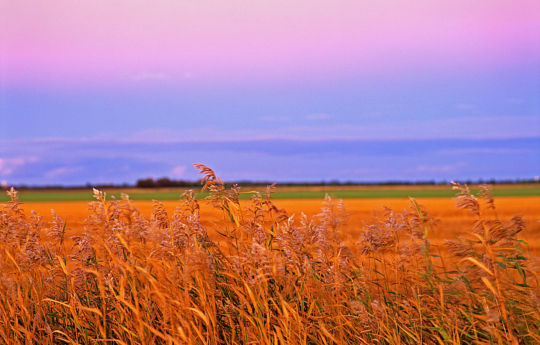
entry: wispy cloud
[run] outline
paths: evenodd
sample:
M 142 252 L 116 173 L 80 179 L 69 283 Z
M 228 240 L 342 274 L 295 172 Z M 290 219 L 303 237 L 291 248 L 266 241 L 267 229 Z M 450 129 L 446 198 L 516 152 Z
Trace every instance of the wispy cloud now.
M 441 150 L 440 152 L 441 154 L 464 155 L 468 155 L 489 154 L 493 155 L 500 154 L 517 154 L 515 155 L 524 154 L 540 154 L 540 148 L 535 149 L 530 147 L 529 148 L 523 147 L 516 148 L 500 147 L 481 147 L 477 148 L 463 148 L 447 150 Z
M 19 169 L 24 168 L 27 164 L 36 162 L 38 161 L 37 157 L 33 156 L 17 156 L 19 157 L 0 158 L 0 177 L 3 176 L 5 177 L 10 176 Z
M 278 116 L 266 115 L 268 116 L 263 116 L 259 118 L 261 121 L 266 122 L 278 122 L 284 123 L 288 122 L 291 120 L 290 117 L 284 116 Z
M 507 98 L 506 101 L 511 104 L 515 104 L 517 105 L 522 104 L 526 101 L 523 98 L 513 97 L 509 98 Z
M 76 184 L 117 182 L 135 182 L 138 178 L 167 176 L 175 178 L 196 180 L 198 174 L 190 165 L 195 162 L 203 162 L 213 167 L 225 180 L 254 179 L 271 181 L 306 180 L 315 181 L 336 179 L 361 181 L 489 178 L 531 178 L 538 174 L 540 167 L 540 137 L 525 139 L 496 139 L 360 140 L 304 140 L 282 139 L 249 140 L 149 141 L 106 139 L 100 138 L 44 140 L 10 141 L 0 140 L 0 178 L 14 184 Z M 48 159 L 36 159 L 43 156 Z
M 47 180 L 55 180 L 68 177 L 72 177 L 74 174 L 82 172 L 84 170 L 82 167 L 78 166 L 65 166 L 61 167 L 55 168 L 44 173 L 44 178 Z
M 332 118 L 333 118 L 333 116 L 332 114 L 324 113 L 312 113 L 314 114 L 309 114 L 304 117 L 308 120 L 328 120 Z
M 29 139 L 15 139 L 8 141 L 0 139 L 0 158 L 6 151 L 6 147 L 12 145 L 10 152 L 18 152 L 24 154 L 21 144 L 30 142 L 51 143 L 82 143 L 89 142 L 96 143 L 100 142 L 105 146 L 108 142 L 131 143 L 175 143 L 188 142 L 192 143 L 213 141 L 232 142 L 239 142 L 263 140 L 294 140 L 298 141 L 329 140 L 419 140 L 442 139 L 475 139 L 479 140 L 490 139 L 525 138 L 540 137 L 540 115 L 521 116 L 517 115 L 499 115 L 495 116 L 462 116 L 453 118 L 437 119 L 425 119 L 405 118 L 394 121 L 391 127 L 382 118 L 362 124 L 356 122 L 334 121 L 320 122 L 316 121 L 310 122 L 305 121 L 301 124 L 282 118 L 268 118 L 269 121 L 275 121 L 272 128 L 251 128 L 247 126 L 241 128 L 227 129 L 211 126 L 191 128 L 149 128 L 126 135 L 110 134 L 97 137 L 81 137 L 77 138 L 61 137 L 49 137 Z M 500 132 L 499 128 L 504 128 L 504 132 Z
M 473 104 L 465 103 L 459 103 L 455 105 L 456 109 L 461 110 L 472 110 L 476 108 L 477 107 Z
M 130 76 L 130 79 L 136 82 L 153 81 L 163 81 L 171 79 L 171 75 L 166 73 L 160 72 L 140 72 L 142 73 L 135 74 Z M 192 76 L 189 74 L 185 74 L 187 75 Z
M 442 164 L 429 165 L 423 164 L 418 166 L 414 169 L 416 172 L 423 173 L 431 174 L 436 173 L 445 173 L 445 174 L 449 173 L 456 172 L 460 169 L 465 167 L 468 165 L 464 162 L 456 162 L 458 163 L 450 164 Z
M 171 171 L 171 176 L 174 178 L 184 178 L 186 175 L 187 167 L 184 165 L 177 165 L 179 166 L 175 166 Z

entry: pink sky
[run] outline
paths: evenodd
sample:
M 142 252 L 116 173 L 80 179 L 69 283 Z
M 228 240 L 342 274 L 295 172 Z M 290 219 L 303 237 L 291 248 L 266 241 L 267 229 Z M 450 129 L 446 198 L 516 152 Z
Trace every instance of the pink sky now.
M 449 71 L 466 68 L 500 68 L 537 62 L 540 57 L 540 1 L 520 1 L 518 7 L 514 1 L 485 0 L 471 1 L 370 1 L 348 0 L 323 1 L 319 0 L 269 1 L 151 0 L 51 1 L 33 0 L 7 1 L 0 2 L 0 70 L 9 85 L 130 83 L 146 81 L 203 82 L 232 79 L 252 81 L 322 78 L 370 73 L 393 73 L 418 67 Z
M 255 178 L 273 180 L 342 180 L 525 178 L 536 176 L 539 170 L 540 106 L 538 75 L 540 68 L 540 0 L 69 0 L 0 0 L 0 181 L 31 184 L 105 182 L 132 182 L 144 176 L 180 176 L 193 162 L 202 161 L 223 172 L 227 179 Z

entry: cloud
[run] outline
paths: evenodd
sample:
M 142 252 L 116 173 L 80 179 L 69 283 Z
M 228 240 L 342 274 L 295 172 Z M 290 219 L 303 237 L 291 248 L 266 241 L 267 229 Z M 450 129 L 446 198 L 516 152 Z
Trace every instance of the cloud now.
M 481 154 L 529 154 L 540 153 L 540 148 L 535 149 L 530 147 L 528 148 L 515 148 L 493 147 L 481 147 L 477 148 L 468 148 L 445 150 L 441 150 L 439 154 L 449 154 L 453 155 L 472 154 L 478 155 Z
M 168 74 L 160 72 L 142 72 L 144 73 L 140 73 L 132 75 L 131 78 L 132 80 L 137 82 L 150 81 L 162 81 L 171 79 L 171 76 Z M 191 75 L 188 76 L 191 77 Z
M 524 99 L 515 97 L 510 97 L 512 98 L 507 98 L 506 101 L 511 104 L 517 104 L 515 105 L 522 104 L 526 101 Z
M 0 158 L 0 176 L 10 176 L 19 169 L 30 163 L 33 163 L 37 161 L 37 158 L 33 156 L 27 157 L 20 157 L 4 158 Z
M 286 116 L 264 116 L 260 117 L 260 120 L 266 122 L 289 122 L 290 120 L 290 118 Z
M 464 116 L 440 119 L 403 119 L 396 121 L 390 126 L 384 121 L 363 124 L 353 123 L 333 122 L 323 125 L 310 123 L 302 126 L 292 126 L 280 129 L 279 135 L 283 138 L 314 139 L 323 140 L 327 139 L 374 140 L 404 140 L 455 139 L 495 139 L 540 137 L 540 118 L 537 114 L 533 116 L 509 115 L 497 115 L 495 116 Z
M 365 112 L 360 114 L 359 117 L 363 119 L 379 119 L 383 117 L 383 115 L 381 112 L 377 111 L 372 111 L 374 112 Z
M 171 172 L 171 176 L 174 178 L 180 178 L 185 177 L 185 174 L 187 170 L 187 167 L 182 165 L 180 165 L 174 167 Z
M 44 175 L 45 178 L 49 180 L 53 180 L 55 179 L 71 177 L 75 174 L 79 173 L 84 170 L 82 167 L 76 166 L 64 166 L 47 171 Z
M 185 133 L 180 131 L 175 130 L 168 128 L 148 128 L 143 130 L 135 132 L 126 138 L 129 140 L 150 141 L 162 140 L 166 140 L 175 138 L 177 139 L 182 138 Z
M 304 117 L 308 120 L 327 120 L 333 118 L 333 115 L 326 113 L 312 113 L 314 114 L 309 114 Z
M 416 167 L 415 171 L 421 173 L 445 173 L 456 172 L 461 168 L 467 165 L 467 164 L 463 162 L 459 162 L 454 164 L 432 165 L 420 165 Z
M 41 140 L 14 141 L 0 140 L 0 182 L 3 178 L 13 184 L 41 185 L 46 184 L 81 185 L 88 183 L 132 183 L 140 178 L 150 176 L 157 177 L 166 176 L 190 180 L 197 179 L 197 171 L 190 166 L 195 162 L 202 162 L 214 168 L 224 180 L 254 179 L 272 181 L 287 181 L 353 180 L 376 181 L 398 179 L 413 180 L 443 178 L 461 179 L 482 177 L 509 178 L 530 178 L 538 174 L 538 161 L 533 159 L 540 137 L 520 139 L 491 139 L 371 140 L 334 139 L 304 140 L 283 139 L 247 140 L 243 138 L 232 141 L 209 139 L 205 141 L 148 141 L 104 139 Z M 455 158 L 455 152 L 469 153 Z M 464 162 L 465 166 L 458 165 L 456 161 Z M 34 157 L 48 157 L 39 160 Z
M 136 132 L 128 136 L 118 139 L 118 136 L 113 136 L 104 139 L 114 139 L 115 141 L 132 142 L 138 142 L 142 143 L 147 142 L 171 142 L 169 143 L 188 142 L 227 141 L 244 141 L 262 139 L 270 139 L 276 137 L 275 131 L 258 131 L 250 129 L 238 129 L 222 130 L 210 126 L 206 127 L 201 127 L 180 129 L 160 128 L 151 128 Z
M 476 108 L 476 106 L 472 104 L 464 103 L 459 103 L 455 105 L 456 109 L 463 110 L 472 110 Z

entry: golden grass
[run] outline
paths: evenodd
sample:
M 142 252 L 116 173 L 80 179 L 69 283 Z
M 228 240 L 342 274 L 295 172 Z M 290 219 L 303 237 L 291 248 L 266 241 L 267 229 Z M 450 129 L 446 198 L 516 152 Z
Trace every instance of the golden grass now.
M 432 240 L 435 220 L 415 200 L 411 200 L 409 209 L 400 213 L 387 208 L 378 218 L 370 217 L 353 236 L 343 231 L 349 214 L 342 203 L 327 198 L 319 215 L 293 217 L 271 201 L 271 191 L 257 195 L 248 203 L 238 202 L 239 188 L 226 189 L 211 169 L 199 165 L 211 194 L 210 201 L 221 214 L 221 221 L 210 220 L 214 233 L 210 236 L 198 202 L 188 193 L 172 213 L 156 200 L 149 216 L 143 215 L 125 195 L 122 200 L 106 201 L 104 193 L 97 191 L 82 229 L 73 234 L 57 214 L 47 221 L 37 214 L 26 214 L 12 190 L 12 201 L 0 209 L 0 343 L 14 344 L 420 344 L 536 344 L 540 342 L 540 289 L 538 283 L 539 261 L 528 253 L 518 234 L 527 230 L 521 217 L 500 221 L 488 188 L 479 200 L 470 194 L 465 186 L 456 185 L 458 206 L 473 215 L 470 228 L 458 231 L 465 237 L 453 238 L 436 246 Z

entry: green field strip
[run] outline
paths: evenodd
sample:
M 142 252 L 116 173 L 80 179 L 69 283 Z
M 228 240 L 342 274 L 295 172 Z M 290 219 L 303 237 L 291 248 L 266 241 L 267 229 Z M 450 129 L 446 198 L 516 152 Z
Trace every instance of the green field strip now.
M 334 190 L 328 191 L 320 190 L 278 191 L 273 194 L 273 199 L 323 199 L 327 193 L 334 198 L 340 199 L 401 198 L 413 197 L 418 198 L 446 198 L 455 196 L 457 193 L 449 188 L 447 189 L 377 189 L 355 190 Z M 92 201 L 93 197 L 91 191 L 64 191 L 46 192 L 24 191 L 19 193 L 19 200 L 22 202 L 40 202 L 55 201 L 59 202 L 68 201 Z M 143 191 L 130 193 L 130 200 L 179 200 L 181 197 L 181 192 L 171 191 L 165 192 L 151 191 L 147 192 Z M 532 187 L 528 188 L 506 188 L 494 189 L 493 193 L 495 197 L 519 196 L 540 196 L 540 187 Z M 241 193 L 240 198 L 245 200 L 251 198 L 252 193 Z M 5 202 L 9 200 L 8 195 L 0 195 L 0 202 Z M 205 193 L 195 193 L 198 199 L 204 198 L 209 194 Z M 114 196 L 120 200 L 120 193 L 109 193 L 108 197 Z M 473 193 L 477 191 L 473 189 Z

